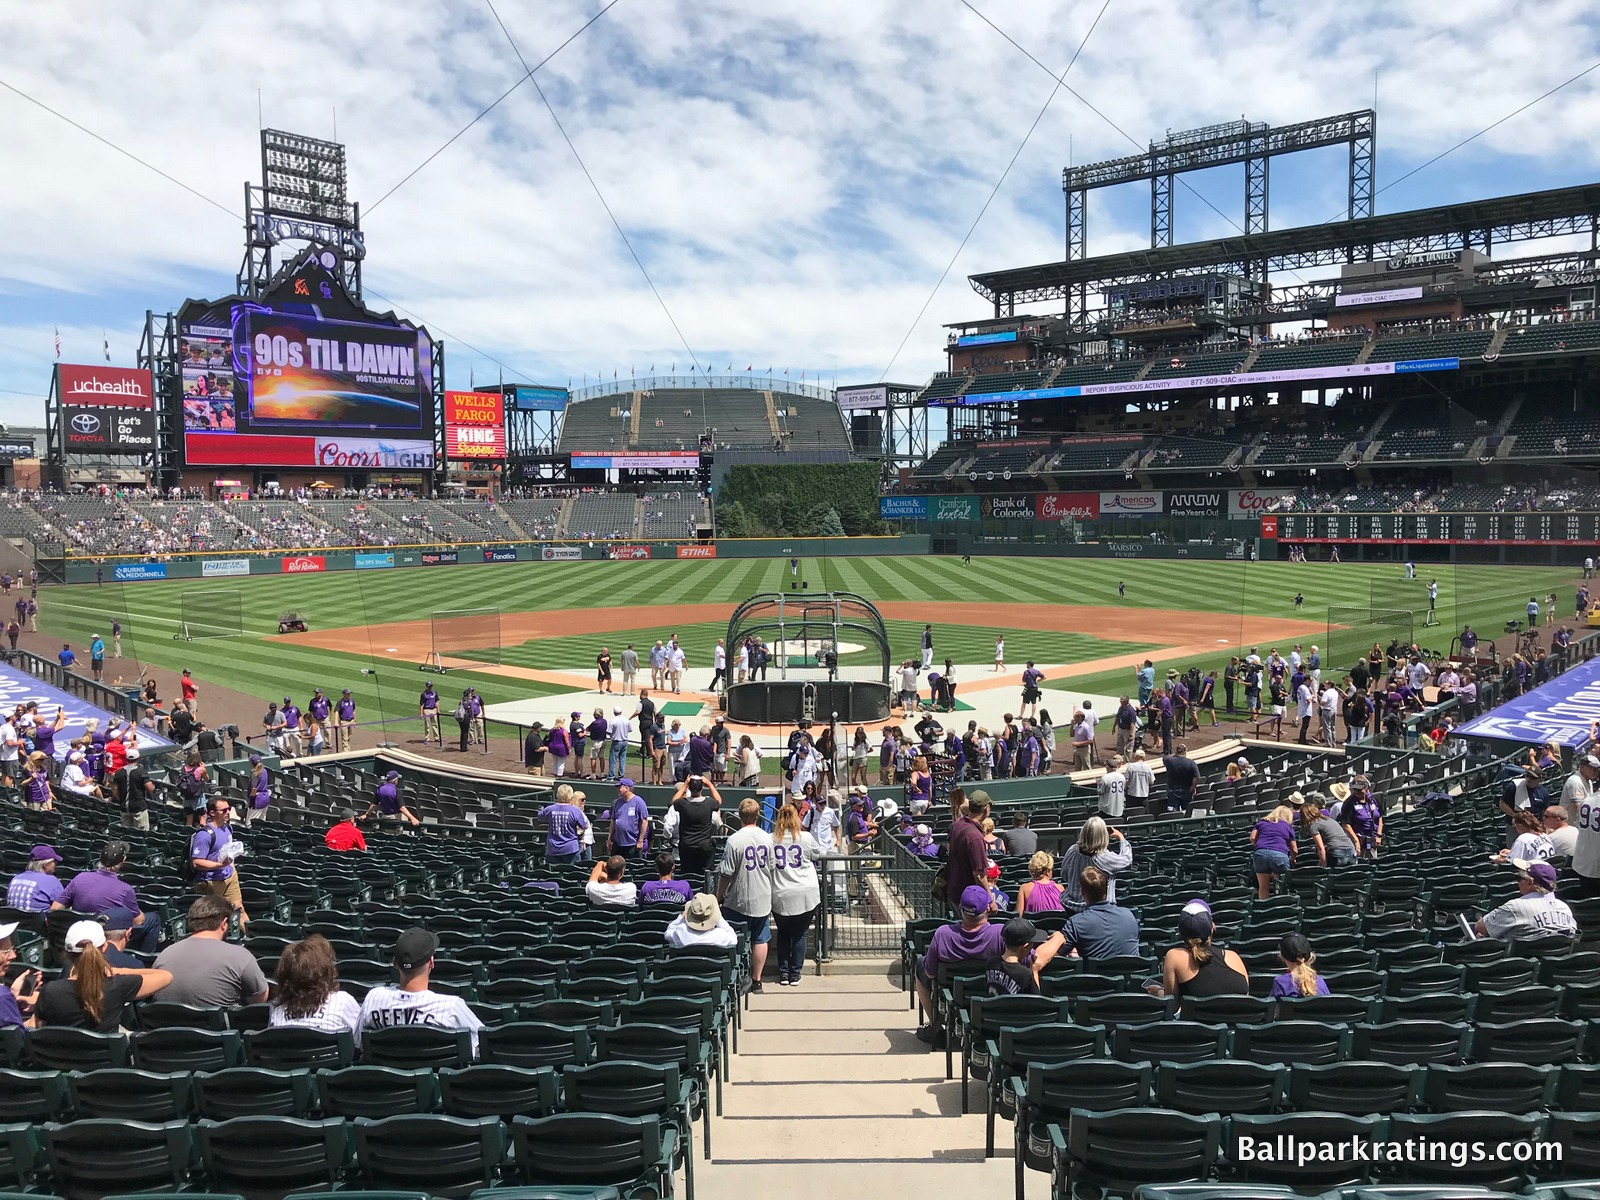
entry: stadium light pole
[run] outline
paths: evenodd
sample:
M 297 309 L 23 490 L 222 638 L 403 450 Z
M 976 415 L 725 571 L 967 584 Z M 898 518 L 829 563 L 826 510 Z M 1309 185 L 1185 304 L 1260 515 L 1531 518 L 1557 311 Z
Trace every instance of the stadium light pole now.
M 382 699 L 381 682 L 375 669 L 369 668 L 360 668 L 360 674 L 373 678 L 378 704 L 380 719 L 380 739 L 376 744 L 376 749 L 395 748 L 399 744 L 388 740 L 385 707 Z

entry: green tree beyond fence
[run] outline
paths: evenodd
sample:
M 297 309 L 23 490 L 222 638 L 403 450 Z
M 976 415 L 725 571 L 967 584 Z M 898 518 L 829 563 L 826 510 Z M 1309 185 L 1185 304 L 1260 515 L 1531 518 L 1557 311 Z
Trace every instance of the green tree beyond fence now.
M 864 462 L 835 464 L 741 465 L 728 469 L 715 500 L 717 532 L 720 537 L 846 536 L 875 535 L 883 531 L 878 498 L 880 478 L 878 465 Z

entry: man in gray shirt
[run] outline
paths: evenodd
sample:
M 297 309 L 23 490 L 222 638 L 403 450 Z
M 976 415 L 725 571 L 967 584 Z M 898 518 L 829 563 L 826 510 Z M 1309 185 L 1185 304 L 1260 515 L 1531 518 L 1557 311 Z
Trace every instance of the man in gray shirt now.
M 242 946 L 224 941 L 233 907 L 225 898 L 208 895 L 195 899 L 188 910 L 189 937 L 168 946 L 157 958 L 157 969 L 171 972 L 174 981 L 159 993 L 159 999 L 208 1009 L 223 1009 L 267 1001 L 269 986 L 253 955 Z
M 620 666 L 623 682 L 623 695 L 629 695 L 634 694 L 634 686 L 639 664 L 639 657 L 633 645 L 630 642 L 620 656 Z
M 1001 831 L 1000 836 L 1008 854 L 1030 858 L 1038 849 L 1038 834 L 1028 827 L 1029 819 L 1026 813 L 1020 811 L 1013 814 L 1013 824 L 1011 828 Z
M 773 842 L 771 836 L 760 828 L 761 805 L 755 798 L 746 798 L 739 805 L 741 828 L 727 839 L 717 884 L 717 897 L 723 908 L 723 916 L 735 929 L 746 928 L 750 934 L 752 970 L 751 991 L 759 993 L 771 934 Z

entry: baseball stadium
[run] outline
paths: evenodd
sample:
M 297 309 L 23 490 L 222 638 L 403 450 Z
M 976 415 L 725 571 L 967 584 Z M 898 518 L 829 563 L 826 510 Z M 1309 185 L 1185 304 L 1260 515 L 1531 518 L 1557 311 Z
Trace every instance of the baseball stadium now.
M 935 372 L 891 378 L 688 363 L 566 383 L 461 380 L 456 338 L 377 294 L 343 142 L 261 127 L 259 178 L 246 182 L 243 259 L 228 295 L 184 296 L 146 279 L 136 365 L 52 362 L 38 432 L 0 438 L 0 868 L 0 1200 L 187 1196 L 207 1200 L 600 1200 L 924 1193 L 1094 1200 L 1585 1200 L 1600 1185 L 1600 404 L 1600 181 L 1378 212 L 1376 109 L 1169 131 L 1126 156 L 1064 166 L 1062 259 L 970 271 L 971 296 L 943 303 Z M 1191 174 L 1242 168 L 1245 206 L 1224 237 L 1175 237 Z M 1271 224 L 1272 186 L 1332 163 L 1344 211 L 1322 224 Z M 1149 194 L 1149 246 L 1090 252 L 1094 192 Z

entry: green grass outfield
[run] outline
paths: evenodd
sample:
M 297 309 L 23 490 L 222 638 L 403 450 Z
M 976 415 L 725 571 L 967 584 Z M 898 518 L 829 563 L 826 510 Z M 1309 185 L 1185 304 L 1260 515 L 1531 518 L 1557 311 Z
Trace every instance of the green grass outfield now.
M 306 575 L 52 587 L 41 596 L 40 630 L 84 648 L 92 631 L 107 632 L 112 615 L 123 621 L 125 656 L 172 671 L 188 666 L 198 678 L 266 699 L 308 696 L 312 687 L 352 688 L 367 720 L 376 716 L 375 682 L 359 670 L 375 664 L 389 713 L 412 713 L 423 676 L 415 664 L 386 657 L 381 634 L 373 639 L 373 655 L 339 652 L 266 641 L 283 609 L 298 609 L 316 630 L 426 618 L 441 608 L 497 607 L 505 612 L 737 602 L 759 592 L 788 590 L 787 559 L 705 561 L 541 563 L 431 567 Z M 812 593 L 837 588 L 877 601 L 952 601 L 989 604 L 1052 603 L 1171 609 L 1324 621 L 1332 605 L 1366 607 L 1393 587 L 1397 607 L 1421 594 L 1421 584 L 1405 586 L 1397 565 L 976 557 L 970 566 L 946 557 L 803 560 L 800 573 Z M 1421 640 L 1444 647 L 1464 619 L 1491 636 L 1521 611 L 1530 595 L 1556 591 L 1564 614 L 1570 614 L 1576 568 L 1445 565 L 1418 574 L 1440 579 L 1442 625 Z M 1096 640 L 1096 630 L 1032 634 L 997 609 L 994 626 L 935 627 L 938 656 L 987 664 L 995 632 L 1007 628 L 1007 663 L 1078 661 L 1139 648 Z M 243 638 L 174 641 L 184 591 L 239 591 L 247 634 Z M 583 636 L 505 650 L 509 662 L 527 655 L 541 667 L 590 667 L 602 638 Z M 440 690 L 448 697 L 470 681 L 492 702 L 560 691 L 551 685 L 453 670 Z M 1060 683 L 1066 690 L 1114 694 L 1128 683 L 1121 669 Z M 891 622 L 895 658 L 916 656 L 918 626 L 914 620 Z M 624 617 L 607 641 L 615 656 L 627 639 L 643 646 L 647 632 Z M 705 649 L 692 663 L 709 681 L 712 626 L 704 626 Z M 1298 614 L 1292 601 L 1297 590 L 1307 597 Z M 1116 596 L 1119 578 L 1127 583 L 1126 599 Z

